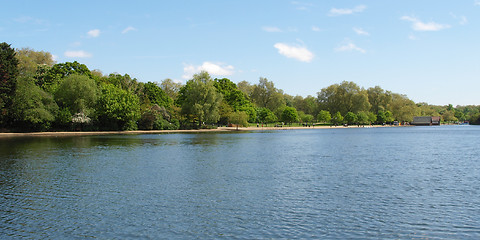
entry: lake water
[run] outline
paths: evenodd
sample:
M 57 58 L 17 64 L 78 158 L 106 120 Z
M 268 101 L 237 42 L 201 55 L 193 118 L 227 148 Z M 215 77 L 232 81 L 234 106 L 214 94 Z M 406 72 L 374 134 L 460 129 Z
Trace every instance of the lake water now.
M 364 239 L 480 239 L 480 126 L 443 126 L 439 127 L 426 127 L 301 130 L 229 133 L 123 135 L 50 138 L 44 137 L 32 138 L 0 139 L 0 238 L 69 239 L 97 238 L 102 239 L 263 239 L 267 238 Z

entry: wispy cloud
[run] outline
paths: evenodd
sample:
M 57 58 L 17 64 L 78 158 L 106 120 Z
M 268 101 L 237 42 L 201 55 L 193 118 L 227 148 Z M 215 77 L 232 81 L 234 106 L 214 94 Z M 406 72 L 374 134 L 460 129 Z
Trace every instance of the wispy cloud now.
M 323 31 L 322 30 L 322 29 L 316 26 L 312 26 L 311 30 L 312 28 L 312 31 L 317 32 Z
M 191 79 L 193 75 L 197 73 L 202 71 L 206 71 L 210 74 L 212 75 L 229 76 L 234 74 L 234 67 L 231 65 L 227 65 L 223 63 L 218 63 L 220 62 L 215 63 L 206 61 L 202 65 L 198 66 L 197 66 L 190 64 L 184 64 L 184 75 L 181 77 L 184 79 Z
M 335 48 L 335 51 L 339 52 L 352 51 L 357 51 L 364 54 L 365 52 L 366 54 L 366 50 L 363 49 L 355 45 L 354 43 L 347 39 L 347 40 L 344 41 L 339 47 Z
M 364 30 L 361 28 L 353 28 L 353 31 L 359 35 L 369 36 L 369 33 Z
M 66 51 L 64 54 L 64 56 L 71 58 L 89 58 L 93 56 L 92 54 L 82 50 L 78 50 L 80 51 Z
M 403 16 L 399 19 L 406 21 L 408 21 L 412 23 L 412 29 L 416 31 L 439 31 L 445 29 L 452 27 L 451 26 L 447 24 L 441 24 L 433 22 L 423 22 L 420 20 L 414 17 L 408 16 Z
M 480 0 L 475 0 L 474 2 L 474 6 L 480 6 Z
M 280 28 L 276 27 L 268 26 L 264 26 L 262 29 L 263 31 L 268 32 L 283 32 Z
M 123 32 L 120 33 L 125 34 L 131 31 L 136 31 L 137 29 L 131 26 L 128 27 L 121 31 Z
M 458 16 L 452 13 L 449 14 L 456 20 L 458 20 L 458 21 L 460 25 L 464 25 L 468 24 L 468 19 L 464 16 Z
M 35 18 L 28 16 L 21 16 L 16 18 L 13 20 L 19 23 L 27 23 L 39 25 L 47 25 L 50 23 L 46 20 Z
M 310 10 L 308 9 L 314 5 L 310 3 L 301 2 L 297 1 L 293 1 L 290 3 L 297 7 L 296 8 L 297 10 L 301 10 L 303 11 Z
M 331 16 L 335 16 L 348 15 L 356 13 L 363 12 L 367 7 L 364 5 L 360 5 L 353 8 L 347 9 L 345 8 L 341 9 L 337 8 L 333 8 L 330 10 L 328 15 Z
M 417 40 L 418 39 L 415 35 L 411 34 L 409 34 L 408 38 L 411 40 Z
M 289 58 L 291 58 L 304 62 L 311 62 L 315 55 L 306 48 L 307 47 L 293 46 L 283 43 L 276 43 L 274 46 L 278 51 L 280 54 L 285 56 Z
M 91 30 L 87 32 L 87 36 L 93 38 L 99 37 L 101 32 L 99 29 L 95 29 Z

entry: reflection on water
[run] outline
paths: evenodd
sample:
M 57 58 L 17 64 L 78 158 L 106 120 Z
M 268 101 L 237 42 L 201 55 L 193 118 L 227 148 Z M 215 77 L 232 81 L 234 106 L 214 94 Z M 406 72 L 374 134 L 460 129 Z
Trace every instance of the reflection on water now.
M 212 134 L 123 135 L 50 138 L 0 139 L 0 234 L 1 238 L 68 238 L 188 238 L 302 238 L 331 239 L 360 238 L 395 239 L 416 238 L 445 239 L 478 239 L 480 235 L 480 186 L 479 139 L 480 127 L 431 127 L 364 129 L 340 129 Z

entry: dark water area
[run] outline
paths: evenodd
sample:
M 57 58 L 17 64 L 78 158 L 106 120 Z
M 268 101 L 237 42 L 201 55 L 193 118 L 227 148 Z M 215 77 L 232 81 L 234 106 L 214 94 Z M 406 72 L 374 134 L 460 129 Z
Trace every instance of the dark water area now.
M 30 238 L 35 239 L 217 239 L 299 239 L 480 239 L 480 126 L 442 126 L 429 127 L 299 130 L 229 133 L 89 136 L 55 138 L 51 137 L 0 139 L 0 239 Z

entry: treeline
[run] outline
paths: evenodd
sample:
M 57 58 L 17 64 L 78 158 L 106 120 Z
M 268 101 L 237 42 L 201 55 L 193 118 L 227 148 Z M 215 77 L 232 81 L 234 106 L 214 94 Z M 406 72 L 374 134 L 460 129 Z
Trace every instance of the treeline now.
M 86 65 L 75 62 L 55 63 L 50 53 L 26 48 L 14 50 L 8 43 L 0 43 L 0 131 L 56 131 L 134 130 L 139 129 L 152 130 L 203 128 L 210 128 L 220 125 L 233 124 L 246 126 L 250 123 L 268 124 L 277 122 L 292 123 L 300 122 L 305 123 L 321 122 L 328 124 L 381 124 L 395 121 L 410 122 L 414 116 L 441 116 L 444 122 L 455 122 L 468 120 L 472 123 L 479 123 L 480 115 L 480 106 L 435 106 L 424 103 L 417 104 L 403 95 L 390 92 L 378 87 L 365 89 L 352 82 L 344 82 L 326 87 L 317 93 L 316 97 L 291 96 L 276 88 L 272 82 L 262 77 L 256 85 L 243 81 L 236 84 L 228 79 L 212 79 L 208 73 L 202 72 L 196 74 L 184 84 L 177 83 L 170 79 L 166 79 L 159 83 L 150 82 L 144 83 L 131 78 L 128 74 L 122 75 L 114 73 L 105 76 L 98 70 L 90 71 Z

